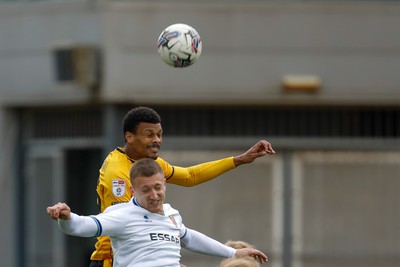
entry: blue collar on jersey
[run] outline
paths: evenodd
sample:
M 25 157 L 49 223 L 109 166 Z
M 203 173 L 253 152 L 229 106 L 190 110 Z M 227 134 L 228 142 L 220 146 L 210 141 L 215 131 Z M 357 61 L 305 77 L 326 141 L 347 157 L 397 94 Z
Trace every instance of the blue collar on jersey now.
M 138 202 L 136 198 L 134 196 L 132 199 L 133 204 L 144 209 Z M 163 215 L 165 216 L 164 210 L 162 214 Z
M 142 208 L 143 208 L 137 201 L 135 197 L 133 197 L 132 200 L 133 204 Z

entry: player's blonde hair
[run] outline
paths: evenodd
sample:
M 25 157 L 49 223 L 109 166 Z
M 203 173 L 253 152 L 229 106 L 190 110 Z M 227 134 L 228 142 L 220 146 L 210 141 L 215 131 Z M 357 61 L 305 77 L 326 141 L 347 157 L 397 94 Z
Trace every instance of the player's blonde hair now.
M 255 248 L 254 246 L 244 241 L 235 241 L 229 240 L 224 244 L 226 245 L 233 248 L 237 249 L 244 248 L 248 247 Z
M 260 264 L 253 258 L 249 256 L 235 256 L 235 257 L 223 260 L 220 264 L 220 267 L 260 267 Z M 244 241 L 237 241 L 229 240 L 224 244 L 232 248 L 239 249 L 248 247 L 255 248 L 254 246 Z
M 149 158 L 144 158 L 137 161 L 135 161 L 130 170 L 130 178 L 132 185 L 134 182 L 135 178 L 140 177 L 150 177 L 158 173 L 162 173 L 164 177 L 164 173 L 162 169 L 158 163 L 153 159 Z
M 223 260 L 220 264 L 220 267 L 259 267 L 260 265 L 255 259 L 248 256 L 244 256 L 246 257 L 235 257 Z

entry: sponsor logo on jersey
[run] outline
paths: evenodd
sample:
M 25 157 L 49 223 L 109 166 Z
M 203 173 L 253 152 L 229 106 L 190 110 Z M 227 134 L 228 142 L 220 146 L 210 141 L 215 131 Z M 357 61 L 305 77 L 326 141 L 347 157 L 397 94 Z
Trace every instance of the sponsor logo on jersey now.
M 117 179 L 119 180 L 112 180 L 112 191 L 114 195 L 114 196 L 118 197 L 122 197 L 125 193 L 126 189 L 126 184 L 125 180 L 121 179 Z
M 152 220 L 147 216 L 149 215 L 145 215 L 143 216 L 146 223 L 147 222 L 151 222 Z
M 160 241 L 171 242 L 176 244 L 180 244 L 180 238 L 178 237 L 173 236 L 168 234 L 162 233 L 150 233 L 150 240 L 153 241 Z

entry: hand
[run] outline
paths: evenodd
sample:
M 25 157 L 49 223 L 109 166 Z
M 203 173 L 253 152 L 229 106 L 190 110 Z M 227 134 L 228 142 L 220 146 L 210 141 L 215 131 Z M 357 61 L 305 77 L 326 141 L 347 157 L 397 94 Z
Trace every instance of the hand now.
M 71 212 L 70 208 L 67 204 L 58 202 L 60 203 L 54 205 L 51 207 L 47 207 L 47 212 L 52 219 L 55 220 L 61 219 L 65 220 L 69 220 L 71 217 Z
M 235 166 L 237 166 L 253 162 L 256 158 L 264 156 L 267 154 L 273 155 L 275 152 L 273 149 L 271 144 L 265 140 L 260 140 L 247 151 L 244 154 L 234 157 L 234 162 Z
M 245 247 L 247 248 L 236 249 L 236 253 L 235 256 L 240 257 L 246 256 L 250 256 L 252 257 L 260 263 L 268 262 L 268 258 L 265 254 L 258 250 L 254 248 L 250 247 Z

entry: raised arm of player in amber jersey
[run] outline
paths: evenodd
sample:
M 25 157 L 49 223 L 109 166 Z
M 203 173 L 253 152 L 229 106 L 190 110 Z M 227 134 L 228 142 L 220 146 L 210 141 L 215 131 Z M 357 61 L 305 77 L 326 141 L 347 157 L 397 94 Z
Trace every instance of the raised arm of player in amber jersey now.
M 215 178 L 224 173 L 230 170 L 235 168 L 233 157 L 231 157 L 222 159 L 203 163 L 185 168 L 186 167 L 173 166 L 168 163 L 162 159 L 158 157 L 157 161 L 163 169 L 168 183 L 189 187 L 197 185 Z

